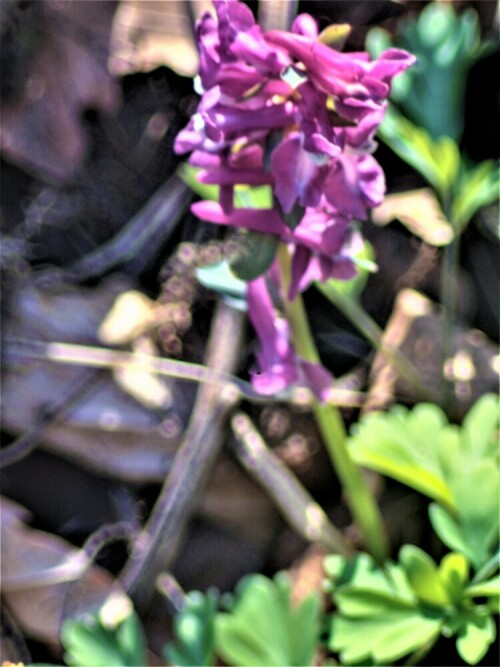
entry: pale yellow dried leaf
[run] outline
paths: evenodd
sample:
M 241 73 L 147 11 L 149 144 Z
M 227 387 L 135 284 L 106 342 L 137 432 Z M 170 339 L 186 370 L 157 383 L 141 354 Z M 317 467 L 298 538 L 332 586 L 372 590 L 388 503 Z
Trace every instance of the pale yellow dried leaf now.
M 447 245 L 453 239 L 453 229 L 443 212 L 435 195 L 430 188 L 421 189 L 387 195 L 381 205 L 372 211 L 372 218 L 375 224 L 383 226 L 394 220 L 399 220 L 407 229 L 430 245 L 437 246 Z

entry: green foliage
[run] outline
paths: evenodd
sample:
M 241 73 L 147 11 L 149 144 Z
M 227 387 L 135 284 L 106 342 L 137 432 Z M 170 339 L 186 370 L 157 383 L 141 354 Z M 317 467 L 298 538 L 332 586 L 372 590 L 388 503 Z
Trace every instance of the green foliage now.
M 165 658 L 179 667 L 189 667 L 195 665 L 199 667 L 209 667 L 214 664 L 214 652 L 215 630 L 214 624 L 218 601 L 218 595 L 211 591 L 206 594 L 196 591 L 192 591 L 186 595 L 184 608 L 175 616 L 174 625 L 175 641 L 166 646 L 164 652 Z
M 445 136 L 458 143 L 463 129 L 465 85 L 467 72 L 472 64 L 485 50 L 480 45 L 479 27 L 476 11 L 470 10 L 458 15 L 450 3 L 435 2 L 428 5 L 422 10 L 417 18 L 401 22 L 396 40 L 397 46 L 406 49 L 417 57 L 417 64 L 394 81 L 392 98 L 413 123 L 427 130 L 433 141 Z M 376 56 L 383 50 L 392 46 L 389 34 L 381 28 L 373 28 L 367 36 L 367 49 Z
M 439 566 L 422 550 L 407 544 L 400 551 L 398 564 L 387 563 L 384 569 L 379 568 L 368 554 L 359 554 L 351 560 L 333 554 L 325 559 L 325 569 L 329 579 L 327 587 L 331 592 L 338 611 L 332 616 L 329 631 L 328 646 L 332 651 L 339 652 L 342 663 L 348 665 L 387 665 L 415 651 L 430 648 L 441 634 L 447 637 L 455 636 L 458 654 L 469 664 L 476 664 L 484 655 L 495 638 L 495 627 L 488 604 L 474 604 L 473 598 L 484 595 L 487 589 L 494 595 L 500 591 L 498 581 L 492 580 L 478 593 L 469 582 L 468 564 L 463 554 L 451 553 L 444 557 Z
M 241 580 L 236 590 L 234 601 L 229 612 L 218 614 L 216 618 L 216 651 L 228 665 L 238 665 L 246 667 L 259 667 L 263 665 L 281 667 L 285 664 L 289 667 L 311 665 L 319 639 L 320 625 L 320 602 L 316 596 L 310 596 L 297 605 L 293 605 L 290 598 L 291 585 L 287 576 L 282 573 L 277 575 L 271 580 L 259 574 L 251 575 Z
M 116 620 L 107 620 L 103 614 L 103 610 L 98 614 L 74 620 L 67 620 L 63 625 L 61 633 L 61 642 L 65 650 L 65 662 L 70 667 L 136 667 L 145 665 L 145 641 L 143 631 L 137 616 L 130 605 Z
M 353 260 L 357 267 L 357 274 L 352 280 L 343 280 L 331 279 L 325 282 L 316 282 L 315 285 L 332 303 L 337 304 L 339 298 L 351 300 L 358 300 L 367 282 L 369 275 L 377 271 L 378 267 L 374 261 L 375 253 L 372 245 L 368 241 L 364 240 L 362 246 Z
M 474 167 L 470 166 L 462 169 L 451 208 L 451 217 L 459 230 L 463 230 L 468 222 L 479 209 L 496 201 L 500 191 L 500 168 L 491 161 L 484 161 Z
M 433 526 L 442 541 L 449 547 L 463 553 L 475 568 L 480 568 L 491 556 L 498 533 L 499 481 L 497 435 L 499 410 L 497 398 L 493 395 L 485 395 L 469 411 L 461 427 L 449 424 L 442 410 L 433 404 L 420 404 L 411 410 L 396 405 L 388 413 L 372 413 L 365 415 L 354 428 L 349 443 L 349 451 L 357 463 L 387 475 L 438 501 L 430 506 L 430 518 Z
M 422 175 L 435 190 L 457 234 L 461 232 L 478 209 L 498 199 L 500 185 L 499 172 L 491 160 L 474 167 L 461 158 L 458 145 L 463 132 L 466 76 L 471 64 L 491 46 L 488 42 L 481 46 L 477 16 L 473 9 L 457 15 L 451 4 L 439 2 L 427 5 L 416 19 L 401 22 L 395 44 L 406 49 L 417 56 L 417 64 L 394 81 L 391 98 L 395 104 L 390 104 L 385 120 L 379 130 L 379 135 L 392 150 Z M 389 34 L 381 28 L 373 28 L 367 36 L 367 48 L 374 56 L 393 45 Z
M 264 274 L 271 265 L 275 259 L 279 243 L 278 236 L 251 231 L 249 231 L 240 238 L 240 244 L 235 256 L 230 263 L 231 270 L 237 278 L 246 281 L 250 281 L 255 279 Z
M 223 260 L 214 264 L 196 269 L 196 275 L 200 284 L 221 294 L 234 306 L 243 310 L 246 309 L 246 282 L 237 278 L 227 261 Z

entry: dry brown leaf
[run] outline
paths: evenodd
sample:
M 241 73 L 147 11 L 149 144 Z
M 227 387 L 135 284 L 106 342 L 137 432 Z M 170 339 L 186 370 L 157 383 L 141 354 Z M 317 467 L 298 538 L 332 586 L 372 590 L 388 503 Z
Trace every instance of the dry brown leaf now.
M 1 531 L 2 557 L 2 595 L 23 632 L 37 640 L 58 643 L 61 618 L 70 582 L 82 578 L 70 600 L 72 613 L 93 612 L 100 608 L 111 594 L 125 596 L 109 573 L 94 565 L 84 573 L 86 562 L 82 552 L 60 538 L 45 532 L 30 528 L 23 523 L 29 518 L 29 513 L 17 504 L 5 498 L 0 498 L 2 519 Z
M 113 21 L 109 68 L 114 74 L 121 75 L 137 72 L 148 72 L 160 66 L 167 66 L 182 75 L 192 77 L 198 72 L 198 56 L 193 34 L 192 20 L 198 18 L 206 11 L 213 7 L 208 0 L 198 0 L 191 2 L 180 0 L 122 0 Z
M 407 229 L 430 245 L 437 246 L 447 245 L 453 239 L 453 229 L 443 213 L 434 193 L 429 188 L 425 188 L 406 192 L 390 194 L 385 197 L 383 203 L 372 212 L 372 218 L 375 223 L 382 226 L 387 224 L 396 219 L 400 221 Z
M 423 385 L 433 400 L 439 402 L 442 389 L 442 374 L 450 382 L 452 390 L 447 411 L 451 418 L 461 420 L 476 400 L 485 393 L 497 391 L 499 378 L 497 347 L 481 332 L 458 324 L 454 327 L 451 345 L 451 357 L 443 362 L 442 339 L 442 318 L 435 304 L 422 294 L 410 289 L 404 289 L 399 292 L 383 336 L 382 345 L 400 351 L 414 366 Z M 418 390 L 406 380 L 402 379 L 395 364 L 387 360 L 383 352 L 378 352 L 373 363 L 371 373 L 371 383 L 368 400 L 364 405 L 364 410 L 383 409 L 399 398 L 411 404 L 430 397 L 422 397 Z
M 112 111 L 119 104 L 119 93 L 107 70 L 108 44 L 112 18 L 115 7 L 114 3 L 77 0 L 70 2 L 47 1 L 25 4 L 30 10 L 20 14 L 24 4 L 10 2 L 4 29 L 11 31 L 15 46 L 15 61 L 9 69 L 15 69 L 13 81 L 19 88 L 3 99 L 0 145 L 5 157 L 43 180 L 60 184 L 72 179 L 85 154 L 86 142 L 80 118 L 82 111 L 88 107 Z
M 47 426 L 42 434 L 41 446 L 76 461 L 97 472 L 121 479 L 140 482 L 163 480 L 184 430 L 191 409 L 195 385 L 162 378 L 162 383 L 171 398 L 171 403 L 159 413 L 148 409 L 117 386 L 110 373 L 103 371 L 78 401 L 73 404 L 64 418 Z M 84 369 L 25 356 L 14 356 L 9 350 L 16 341 L 32 340 L 96 343 L 99 325 L 111 307 L 117 295 L 130 287 L 117 279 L 105 281 L 98 287 L 86 289 L 66 289 L 56 293 L 43 292 L 30 285 L 20 287 L 9 297 L 10 313 L 5 319 L 3 330 L 6 343 L 7 360 L 3 369 L 2 395 L 3 407 L 1 418 L 3 428 L 15 434 L 23 434 L 29 429 L 42 408 L 62 398 L 80 378 Z

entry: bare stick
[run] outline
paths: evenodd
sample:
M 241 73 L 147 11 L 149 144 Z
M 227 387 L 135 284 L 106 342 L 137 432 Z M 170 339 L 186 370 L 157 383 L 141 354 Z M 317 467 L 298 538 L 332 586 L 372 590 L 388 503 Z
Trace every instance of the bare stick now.
M 307 540 L 319 544 L 329 551 L 348 556 L 354 552 L 340 531 L 333 526 L 322 508 L 314 500 L 289 469 L 269 450 L 260 434 L 246 414 L 239 412 L 230 421 L 236 440 L 235 449 L 238 459 L 247 470 L 266 491 L 276 504 L 292 527 Z
M 151 197 L 143 208 L 108 242 L 102 245 L 94 252 L 88 254 L 73 264 L 62 274 L 65 279 L 83 280 L 98 276 L 117 265 L 134 261 L 134 273 L 138 274 L 157 252 L 162 243 L 166 242 L 177 226 L 191 200 L 191 190 L 175 174 Z
M 130 352 L 101 347 L 57 342 L 36 341 L 24 339 L 5 339 L 2 353 L 4 357 L 36 358 L 59 363 L 109 369 L 144 366 L 157 374 L 185 380 L 211 384 L 221 389 L 225 388 L 232 389 L 240 394 L 240 398 L 258 403 L 292 402 L 296 400 L 304 403 L 304 393 L 293 388 L 281 391 L 270 397 L 257 393 L 251 384 L 228 373 L 212 368 L 208 368 L 202 365 L 135 352 Z M 365 393 L 333 386 L 330 392 L 329 403 L 349 407 L 361 407 L 364 403 Z
M 32 452 L 38 445 L 43 435 L 44 430 L 52 423 L 61 419 L 64 415 L 74 404 L 79 402 L 90 388 L 95 389 L 98 371 L 92 368 L 83 370 L 76 379 L 66 387 L 62 389 L 60 397 L 48 404 L 41 407 L 27 431 L 13 442 L 0 451 L 0 469 L 18 462 Z
M 122 572 L 120 580 L 139 610 L 146 608 L 155 589 L 157 579 L 161 572 L 168 569 L 177 553 L 196 502 L 224 440 L 224 426 L 228 414 L 239 398 L 239 393 L 231 384 L 223 389 L 212 384 L 202 384 L 199 388 L 194 408 L 184 439 L 178 451 L 167 479 L 145 526 L 137 541 L 135 550 Z M 221 373 L 231 373 L 235 370 L 241 348 L 243 323 L 246 315 L 220 301 L 214 316 L 206 358 L 206 364 Z

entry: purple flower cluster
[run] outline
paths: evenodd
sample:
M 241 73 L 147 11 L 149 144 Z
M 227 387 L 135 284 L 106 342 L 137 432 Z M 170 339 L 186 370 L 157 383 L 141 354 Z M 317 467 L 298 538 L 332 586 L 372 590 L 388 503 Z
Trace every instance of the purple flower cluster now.
M 217 18 L 207 12 L 198 23 L 197 34 L 200 57 L 199 85 L 202 96 L 197 111 L 176 139 L 175 149 L 178 153 L 191 152 L 189 163 L 202 169 L 198 177 L 201 182 L 220 185 L 218 202 L 201 201 L 193 205 L 193 212 L 203 220 L 276 235 L 289 246 L 292 258 L 291 280 L 288 298 L 292 299 L 316 280 L 350 279 L 356 272 L 352 257 L 357 241 L 350 222 L 367 218 L 367 210 L 382 203 L 385 187 L 383 171 L 371 154 L 375 147 L 373 137 L 383 117 L 392 78 L 414 63 L 414 57 L 402 50 L 389 49 L 373 62 L 366 53 L 341 53 L 319 42 L 316 21 L 307 14 L 298 15 L 289 32 L 276 30 L 264 33 L 247 7 L 236 0 L 213 0 Z M 271 323 L 262 324 L 260 317 L 272 304 L 263 278 L 249 285 L 249 311 L 262 343 L 269 349 L 273 339 L 279 367 L 272 375 L 276 379 L 280 373 L 284 385 L 309 377 L 311 369 L 295 360 L 293 374 L 289 371 L 294 349 L 283 347 L 287 333 L 278 318 L 273 319 L 276 329 L 271 337 Z M 272 186 L 275 206 L 268 209 L 234 208 L 233 189 L 238 184 Z M 264 350 L 259 360 L 264 372 L 254 380 L 263 392 L 272 393 L 275 388 L 266 371 L 275 367 Z M 319 394 L 323 379 L 311 382 Z

